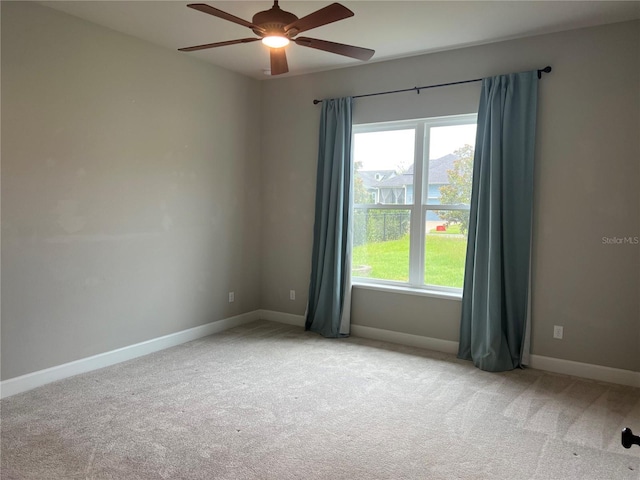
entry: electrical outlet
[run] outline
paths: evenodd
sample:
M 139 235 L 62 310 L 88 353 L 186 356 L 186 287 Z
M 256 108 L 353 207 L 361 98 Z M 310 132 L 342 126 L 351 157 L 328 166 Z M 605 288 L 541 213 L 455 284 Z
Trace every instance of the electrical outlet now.
M 229 298 L 229 303 L 230 303 L 234 302 L 235 298 L 234 292 L 229 292 L 228 296 Z
M 295 300 L 296 293 L 295 290 L 290 290 L 290 300 Z
M 563 326 L 556 326 L 558 325 L 554 326 L 554 330 L 553 337 L 556 339 L 563 339 Z

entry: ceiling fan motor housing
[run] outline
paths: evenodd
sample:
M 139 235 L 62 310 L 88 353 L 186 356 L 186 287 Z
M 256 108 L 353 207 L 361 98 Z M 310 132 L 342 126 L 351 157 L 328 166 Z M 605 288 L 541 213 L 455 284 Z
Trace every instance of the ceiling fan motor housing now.
M 252 23 L 259 26 L 265 30 L 265 33 L 254 29 L 253 32 L 257 35 L 261 37 L 272 35 L 285 35 L 284 27 L 299 19 L 297 16 L 289 12 L 280 9 L 276 2 L 271 9 L 259 12 L 253 16 Z

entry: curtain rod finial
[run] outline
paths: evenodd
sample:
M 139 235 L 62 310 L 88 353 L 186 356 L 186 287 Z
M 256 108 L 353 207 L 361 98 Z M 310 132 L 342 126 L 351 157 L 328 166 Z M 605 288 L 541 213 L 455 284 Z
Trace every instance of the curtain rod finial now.
M 317 104 L 322 102 L 322 100 L 320 100 L 314 99 L 313 102 L 314 105 L 318 105 Z
M 552 71 L 552 67 L 550 66 L 546 66 L 546 67 L 537 71 L 538 73 L 538 79 L 541 79 L 543 71 L 545 73 L 549 73 Z

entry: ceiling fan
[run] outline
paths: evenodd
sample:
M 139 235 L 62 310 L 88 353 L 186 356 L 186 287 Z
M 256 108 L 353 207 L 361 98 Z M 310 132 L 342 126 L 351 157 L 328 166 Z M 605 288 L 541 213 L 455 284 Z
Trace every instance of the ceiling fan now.
M 353 16 L 353 12 L 339 3 L 334 3 L 301 18 L 289 12 L 279 9 L 278 0 L 275 0 L 271 9 L 256 13 L 250 22 L 208 5 L 200 3 L 186 5 L 190 8 L 250 28 L 258 37 L 250 37 L 183 48 L 178 50 L 187 52 L 243 43 L 248 43 L 261 40 L 266 45 L 270 47 L 270 53 L 271 75 L 279 75 L 289 71 L 284 47 L 292 41 L 298 45 L 341 55 L 365 61 L 370 59 L 375 52 L 374 50 L 307 37 L 296 37 L 299 33 Z

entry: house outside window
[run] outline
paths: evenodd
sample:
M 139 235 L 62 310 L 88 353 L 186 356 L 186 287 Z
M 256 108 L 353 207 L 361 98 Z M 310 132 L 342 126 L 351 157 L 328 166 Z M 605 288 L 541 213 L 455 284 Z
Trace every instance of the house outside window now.
M 456 293 L 461 292 L 464 274 L 476 124 L 476 114 L 470 114 L 408 121 L 358 125 L 354 126 L 353 141 L 354 175 L 354 224 L 352 274 L 355 282 L 399 286 Z

